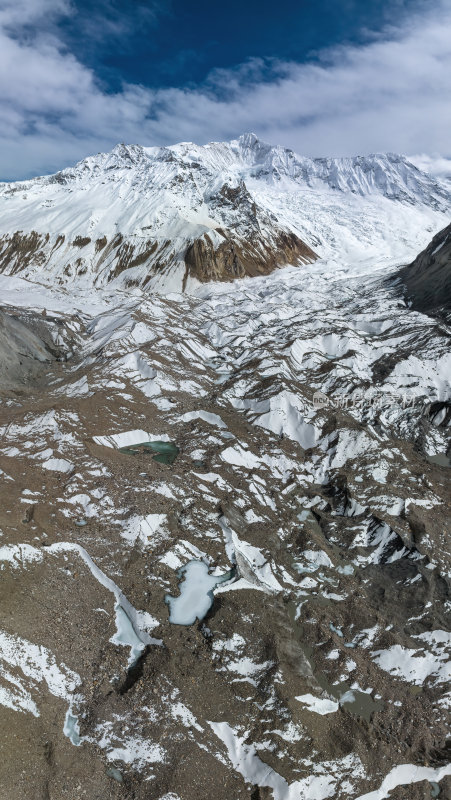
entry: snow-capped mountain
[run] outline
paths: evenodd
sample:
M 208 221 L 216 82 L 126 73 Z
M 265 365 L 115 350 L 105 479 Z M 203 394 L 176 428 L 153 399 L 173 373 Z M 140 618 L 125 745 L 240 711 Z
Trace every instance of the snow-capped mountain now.
M 7 274 L 19 273 L 53 282 L 103 286 L 112 281 L 121 286 L 139 285 L 158 290 L 189 290 L 201 282 L 268 273 L 279 265 L 311 263 L 318 256 L 392 260 L 413 256 L 441 226 L 451 211 L 451 191 L 446 185 L 420 170 L 401 156 L 384 155 L 350 158 L 309 159 L 286 149 L 264 143 L 251 133 L 233 141 L 202 146 L 186 143 L 162 148 L 119 145 L 110 153 L 93 156 L 54 175 L 0 186 L 0 269 Z

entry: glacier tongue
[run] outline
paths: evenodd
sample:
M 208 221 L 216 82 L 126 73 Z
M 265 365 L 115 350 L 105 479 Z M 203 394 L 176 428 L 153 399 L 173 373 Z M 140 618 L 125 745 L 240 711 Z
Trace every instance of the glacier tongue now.
M 449 500 L 448 466 L 433 460 L 449 448 L 450 370 L 448 329 L 443 325 L 408 308 L 385 278 L 390 272 L 383 260 L 320 260 L 303 270 L 293 266 L 256 278 L 200 286 L 192 294 L 154 294 L 140 290 L 47 288 L 15 276 L 0 275 L 2 297 L 24 326 L 42 325 L 68 359 L 40 363 L 46 378 L 5 393 L 0 408 L 0 506 L 3 638 L 13 645 L 1 651 L 0 722 L 15 742 L 7 763 L 14 767 L 24 754 L 15 743 L 26 738 L 30 784 L 37 797 L 48 783 L 56 795 L 89 774 L 91 796 L 108 796 L 113 780 L 140 800 L 147 800 L 151 782 L 156 797 L 211 798 L 262 796 L 312 800 L 333 795 L 341 800 L 376 794 L 426 778 L 445 790 L 449 646 L 447 617 L 449 558 L 446 541 Z M 214 589 L 193 625 L 173 625 L 164 599 L 169 595 L 183 605 L 179 570 L 194 562 L 213 585 L 224 574 L 231 578 Z M 77 685 L 60 694 L 31 666 L 40 652 L 56 674 L 77 675 Z M 172 463 L 156 462 L 143 442 L 174 442 L 179 452 Z M 50 738 L 58 758 L 49 764 L 39 743 Z M 432 766 L 415 770 L 427 758 Z

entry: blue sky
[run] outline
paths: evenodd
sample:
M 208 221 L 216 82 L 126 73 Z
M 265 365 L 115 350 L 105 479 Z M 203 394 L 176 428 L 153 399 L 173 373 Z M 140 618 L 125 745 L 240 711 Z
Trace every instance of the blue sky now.
M 275 3 L 255 0 L 229 0 L 222 2 L 203 0 L 188 3 L 175 0 L 156 2 L 135 2 L 103 0 L 93 3 L 86 0 L 75 0 L 76 13 L 67 17 L 62 28 L 66 40 L 84 63 L 88 64 L 114 89 L 124 80 L 154 87 L 202 84 L 214 68 L 232 68 L 250 58 L 278 59 L 300 62 L 315 58 L 315 53 L 333 45 L 371 41 L 387 24 L 400 24 L 413 12 L 426 6 L 417 0 L 330 0 L 279 0 Z
M 268 141 L 282 144 L 308 155 L 347 155 L 380 151 L 398 151 L 416 157 L 418 162 L 437 172 L 448 172 L 451 152 L 451 0 L 315 0 L 264 2 L 230 0 L 224 3 L 201 1 L 188 3 L 177 0 L 92 0 L 0 0 L 0 177 L 9 180 L 53 171 L 97 151 L 110 149 L 118 140 L 159 146 L 186 139 L 198 142 L 232 138 L 250 129 Z

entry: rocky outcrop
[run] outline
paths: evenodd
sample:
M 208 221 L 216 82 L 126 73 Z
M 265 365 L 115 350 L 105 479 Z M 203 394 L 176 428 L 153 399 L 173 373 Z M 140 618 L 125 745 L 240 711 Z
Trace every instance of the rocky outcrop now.
M 6 272 L 11 275 L 24 270 L 33 265 L 39 266 L 43 265 L 47 259 L 46 250 L 50 239 L 49 234 L 40 234 L 33 230 L 27 234 L 20 231 L 5 235 L 0 238 L 0 272 Z
M 48 340 L 50 338 L 43 330 L 43 326 L 35 315 L 28 320 L 22 321 L 17 317 L 0 310 L 0 361 L 1 365 L 0 390 L 22 389 L 34 384 L 45 376 L 46 366 L 55 359 L 54 348 Z
M 188 248 L 185 255 L 186 275 L 203 282 L 214 281 L 229 281 L 237 278 L 252 277 L 269 273 L 279 266 L 311 263 L 317 259 L 316 253 L 298 237 L 294 233 L 281 230 L 277 232 L 273 239 L 269 240 L 255 238 L 248 241 L 235 240 L 220 229 L 216 231 L 223 239 L 216 247 L 211 237 L 207 234 L 194 241 Z

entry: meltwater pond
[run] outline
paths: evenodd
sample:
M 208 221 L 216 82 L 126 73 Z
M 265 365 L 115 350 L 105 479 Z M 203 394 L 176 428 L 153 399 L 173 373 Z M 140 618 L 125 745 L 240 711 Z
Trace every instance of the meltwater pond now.
M 451 458 L 444 453 L 440 453 L 433 455 L 425 455 L 428 462 L 434 465 L 438 465 L 438 466 L 450 468 L 451 466 Z
M 153 456 L 153 460 L 169 465 L 172 465 L 180 451 L 178 447 L 173 442 L 167 441 L 149 441 L 118 448 L 119 451 L 128 455 L 135 455 L 141 452 L 150 452 Z
M 179 584 L 180 594 L 177 598 L 170 595 L 165 595 L 165 601 L 168 605 L 170 614 L 169 619 L 171 623 L 182 625 L 192 625 L 197 619 L 201 622 L 211 607 L 214 599 L 213 590 L 216 586 L 233 578 L 235 574 L 235 568 L 222 575 L 209 575 L 209 566 L 202 561 L 192 560 L 178 571 L 178 576 L 182 579 Z

